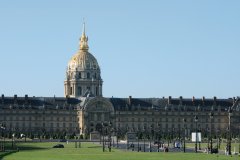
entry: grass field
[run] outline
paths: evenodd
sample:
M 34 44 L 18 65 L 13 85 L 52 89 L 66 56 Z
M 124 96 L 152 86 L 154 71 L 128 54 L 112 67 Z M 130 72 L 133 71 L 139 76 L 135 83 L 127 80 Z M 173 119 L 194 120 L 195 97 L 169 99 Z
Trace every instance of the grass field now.
M 18 144 L 20 151 L 6 156 L 2 160 L 189 160 L 239 160 L 240 158 L 238 156 L 234 156 L 230 157 L 231 156 L 217 155 L 213 154 L 213 155 L 201 153 L 176 153 L 170 152 L 166 153 L 160 152 L 161 153 L 154 152 L 148 153 L 150 152 L 135 152 L 113 149 L 112 152 L 102 152 L 102 147 L 96 144 L 90 143 L 82 143 L 81 148 L 75 148 L 75 143 L 68 143 L 70 144 L 63 143 L 66 148 L 52 148 L 52 146 L 59 143 L 53 143 L 47 142 L 49 143 L 24 143 Z

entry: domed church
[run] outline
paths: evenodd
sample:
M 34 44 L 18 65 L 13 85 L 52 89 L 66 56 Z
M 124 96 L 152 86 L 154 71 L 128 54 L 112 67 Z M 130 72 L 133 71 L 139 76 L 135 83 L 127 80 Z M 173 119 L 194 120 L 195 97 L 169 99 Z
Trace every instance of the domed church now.
M 26 94 L 23 98 L 16 95 L 12 97 L 5 97 L 3 93 L 0 99 L 0 122 L 5 136 L 14 134 L 18 135 L 23 134 L 30 137 L 55 138 L 66 136 L 74 137 L 82 135 L 87 137 L 93 132 L 102 132 L 106 129 L 109 134 L 122 137 L 128 132 L 143 133 L 149 137 L 154 137 L 157 135 L 165 136 L 170 134 L 174 137 L 179 137 L 186 136 L 190 137 L 191 133 L 197 129 L 203 135 L 207 135 L 210 131 L 216 135 L 225 134 L 227 128 L 231 127 L 231 132 L 234 136 L 238 134 L 240 119 L 240 105 L 239 98 L 218 99 L 217 97 L 209 98 L 202 97 L 198 98 L 193 97 L 189 98 L 184 98 L 181 96 L 177 98 L 168 97 L 156 98 L 135 98 L 130 96 L 126 98 L 103 97 L 102 92 L 103 86 L 103 82 L 99 65 L 96 59 L 89 51 L 88 38 L 85 32 L 85 24 L 84 24 L 79 46 L 77 51 L 68 62 L 64 84 L 64 97 L 30 97 Z
M 64 81 L 65 93 L 64 91 L 65 97 L 71 97 L 92 96 L 102 96 L 102 84 L 101 73 L 100 68 L 96 59 L 92 54 L 88 52 L 89 47 L 88 46 L 88 38 L 85 33 L 85 25 L 84 23 L 82 35 L 80 39 L 80 42 L 79 49 L 76 54 L 72 57 L 68 64 L 66 75 L 66 80 Z

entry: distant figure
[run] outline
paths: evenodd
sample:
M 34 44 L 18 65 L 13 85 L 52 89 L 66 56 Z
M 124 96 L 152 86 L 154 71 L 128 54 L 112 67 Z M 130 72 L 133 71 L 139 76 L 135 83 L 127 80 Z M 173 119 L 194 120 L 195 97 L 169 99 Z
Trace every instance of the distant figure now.
M 168 152 L 169 151 L 168 147 L 164 146 L 164 152 Z
M 225 150 L 225 155 L 228 155 L 228 145 L 226 145 Z

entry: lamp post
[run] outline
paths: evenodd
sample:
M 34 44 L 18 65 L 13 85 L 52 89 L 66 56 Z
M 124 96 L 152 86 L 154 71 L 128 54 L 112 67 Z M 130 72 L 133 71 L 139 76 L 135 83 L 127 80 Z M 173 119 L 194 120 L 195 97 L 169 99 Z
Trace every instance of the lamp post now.
M 197 154 L 197 137 L 198 139 L 197 134 L 197 127 L 198 117 L 196 115 L 195 117 L 196 129 L 195 127 L 196 131 L 195 129 L 196 135 L 196 136 L 195 139 L 196 137 L 195 142 L 195 151 Z
M 220 132 L 219 127 L 216 131 L 217 145 L 217 150 L 221 149 L 220 148 L 220 141 L 219 130 Z
M 104 153 L 105 151 L 105 146 L 104 133 L 104 123 L 102 123 L 102 147 Z
M 112 124 L 113 123 L 109 122 L 109 152 L 111 152 L 111 149 L 112 145 L 111 147 L 112 143 L 111 145 L 112 140 L 111 136 L 112 128 Z
M 120 128 L 117 128 L 117 138 L 116 136 L 117 140 L 117 149 L 118 147 L 118 140 Z
M 207 128 L 207 153 L 209 153 L 209 147 L 210 149 L 209 144 L 209 128 Z
M 212 155 L 212 123 L 213 115 L 214 115 L 212 111 L 210 114 L 210 152 Z
M 13 132 L 12 137 L 12 150 L 14 147 L 15 135 Z
M 143 145 L 144 149 L 144 153 L 145 151 L 145 126 L 143 129 L 143 133 L 144 143 L 144 147 Z
M 159 136 L 157 136 L 158 150 L 157 150 L 159 153 L 160 149 L 159 151 L 160 147 L 160 123 L 158 123 L 158 134 L 157 135 Z
M 4 124 L 1 124 L 1 135 L 3 139 L 2 144 L 2 151 L 5 151 L 5 133 L 4 135 L 6 127 L 5 128 Z
M 239 147 L 239 152 L 238 152 L 240 156 L 240 124 L 239 126 L 239 131 L 238 135 Z
M 171 141 L 173 144 L 174 142 L 174 138 L 175 128 L 172 128 Z
M 149 146 L 150 150 L 149 148 L 149 152 L 152 152 L 151 141 L 151 140 L 153 137 L 154 132 L 153 127 L 153 125 L 151 125 L 151 136 L 149 136 L 150 141 Z
M 231 122 L 232 110 L 230 106 L 228 112 L 229 123 L 229 127 L 228 125 L 229 129 L 229 136 L 228 139 L 229 137 L 228 144 L 228 155 L 231 155 Z
M 186 125 L 185 127 L 186 123 L 186 119 L 184 117 L 183 119 L 184 128 L 184 132 L 183 135 L 184 133 L 183 142 L 183 148 L 184 154 L 186 151 L 185 141 L 186 135 Z
M 139 131 L 138 129 L 137 136 L 137 140 L 138 148 L 137 146 L 138 150 L 137 150 L 139 153 Z

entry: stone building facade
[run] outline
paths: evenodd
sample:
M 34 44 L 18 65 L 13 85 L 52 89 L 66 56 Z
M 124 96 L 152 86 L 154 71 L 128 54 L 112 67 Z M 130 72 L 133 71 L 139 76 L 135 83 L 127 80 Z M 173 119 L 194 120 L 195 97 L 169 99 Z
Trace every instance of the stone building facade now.
M 26 94 L 25 97 L 17 97 L 17 94 L 12 97 L 5 97 L 3 94 L 0 100 L 0 122 L 4 129 L 4 134 L 23 133 L 27 135 L 48 135 L 49 137 L 60 134 L 63 135 L 88 135 L 92 132 L 97 131 L 101 132 L 103 128 L 111 128 L 112 134 L 123 135 L 129 132 L 139 132 L 151 135 L 158 133 L 164 135 L 171 134 L 180 138 L 184 131 L 188 136 L 197 129 L 206 135 L 210 130 L 215 134 L 225 134 L 229 125 L 233 134 L 238 134 L 240 127 L 240 105 L 239 98 L 219 99 L 215 97 L 210 99 L 205 97 L 199 98 L 185 98 L 181 97 L 177 98 L 173 98 L 170 96 L 166 98 L 134 98 L 130 96 L 127 98 L 102 97 L 102 86 L 103 82 L 101 76 L 101 70 L 95 57 L 89 52 L 88 41 L 84 27 L 82 35 L 80 39 L 80 47 L 76 54 L 70 60 L 66 72 L 66 78 L 64 82 L 64 93 L 65 97 L 30 97 Z

